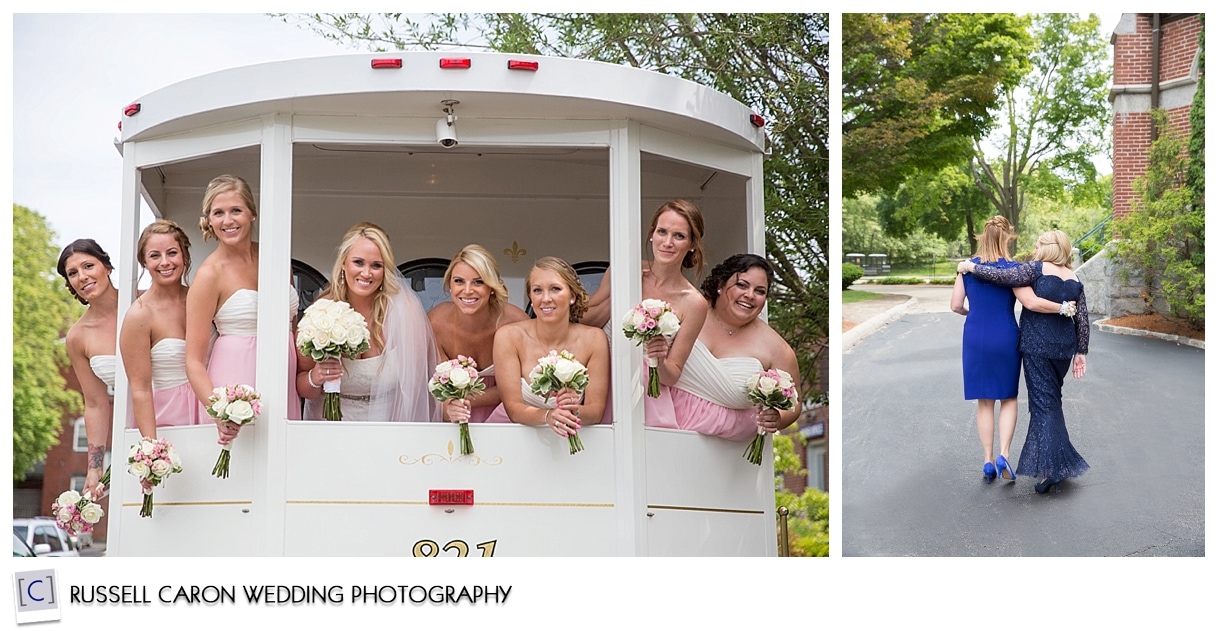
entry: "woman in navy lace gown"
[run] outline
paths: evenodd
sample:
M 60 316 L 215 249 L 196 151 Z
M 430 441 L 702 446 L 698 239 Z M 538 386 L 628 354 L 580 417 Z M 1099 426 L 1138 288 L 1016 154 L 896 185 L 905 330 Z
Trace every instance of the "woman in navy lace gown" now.
M 1038 237 L 1032 263 L 1002 269 L 966 261 L 960 264 L 958 271 L 975 274 L 980 280 L 1006 286 L 1031 286 L 1037 296 L 1061 304 L 1060 314 L 1049 314 L 1026 310 L 1021 314 L 1019 348 L 1022 354 L 1030 411 L 1029 427 L 1017 470 L 1018 474 L 1043 478 L 1035 487 L 1038 493 L 1056 490 L 1064 479 L 1081 475 L 1090 467 L 1070 442 L 1062 407 L 1062 388 L 1065 376 L 1070 371 L 1079 379 L 1085 374 L 1089 339 L 1089 323 L 1083 286 L 1070 267 L 1071 247 L 1069 238 L 1062 231 L 1049 231 Z M 1071 317 L 1065 317 L 1073 310 L 1078 311 Z

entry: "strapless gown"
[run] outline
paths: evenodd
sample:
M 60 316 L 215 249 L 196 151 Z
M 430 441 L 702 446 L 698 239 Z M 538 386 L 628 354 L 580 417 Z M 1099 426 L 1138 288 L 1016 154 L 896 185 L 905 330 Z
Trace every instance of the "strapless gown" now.
M 95 355 L 89 358 L 90 367 L 92 371 L 107 387 L 108 392 L 110 396 L 114 395 L 116 365 L 116 355 Z
M 218 336 L 213 343 L 208 366 L 208 374 L 215 387 L 232 384 L 247 384 L 256 388 L 257 290 L 241 289 L 228 298 L 213 317 Z M 290 328 L 285 331 L 289 338 L 288 384 L 287 419 L 298 421 L 301 417 L 300 399 L 295 385 L 296 365 L 296 352 Z M 290 316 L 294 319 L 298 306 L 298 299 L 294 289 L 291 293 Z
M 756 406 L 748 400 L 745 385 L 750 377 L 764 369 L 759 360 L 752 357 L 736 357 L 716 358 L 700 340 L 696 341 L 678 382 L 670 391 L 678 428 L 738 441 L 750 440 L 757 433 Z
M 526 379 L 521 378 L 521 393 L 523 400 L 526 405 L 543 409 L 553 409 L 556 407 L 552 400 L 543 398 L 537 395 L 532 392 Z M 512 421 L 506 411 L 505 407 L 502 403 L 497 405 L 484 422 L 489 423 L 511 423 Z
M 488 422 L 488 419 L 495 410 L 502 407 L 501 404 L 495 407 L 488 406 L 471 408 L 469 423 L 481 423 Z M 483 380 L 488 390 L 496 384 L 494 373 L 494 366 L 491 365 L 479 371 L 479 375 Z
M 165 338 L 151 347 L 151 375 L 153 404 L 157 427 L 198 425 L 206 417 L 195 394 L 188 381 L 185 369 L 185 339 Z

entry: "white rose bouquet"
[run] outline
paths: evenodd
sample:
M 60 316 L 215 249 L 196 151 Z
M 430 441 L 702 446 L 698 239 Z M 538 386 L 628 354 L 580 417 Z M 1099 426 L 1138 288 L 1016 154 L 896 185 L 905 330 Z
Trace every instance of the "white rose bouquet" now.
M 549 354 L 539 359 L 537 364 L 529 373 L 530 390 L 537 395 L 548 399 L 560 390 L 569 388 L 582 395 L 588 384 L 587 368 L 577 360 L 573 354 L 565 350 L 560 352 L 551 350 Z M 571 455 L 585 449 L 576 431 L 568 435 Z
M 644 299 L 627 313 L 622 322 L 623 334 L 637 345 L 643 345 L 660 335 L 670 342 L 680 328 L 680 320 L 666 301 L 655 299 Z M 653 398 L 660 397 L 660 384 L 656 359 L 648 357 L 649 370 L 647 395 Z
M 370 348 L 370 332 L 364 317 L 344 302 L 320 298 L 306 309 L 298 326 L 296 344 L 301 353 L 311 357 L 315 362 L 344 356 L 353 358 Z M 341 380 L 323 382 L 323 415 L 326 420 L 341 421 Z
M 252 423 L 261 412 L 260 394 L 248 385 L 241 384 L 215 388 L 209 399 L 209 404 L 206 409 L 209 415 L 223 422 L 232 422 L 243 426 Z M 230 444 L 221 443 L 222 450 L 212 472 L 215 477 L 228 478 L 230 463 Z
M 748 379 L 745 385 L 748 399 L 762 408 L 781 410 L 791 410 L 795 405 L 796 391 L 793 380 L 790 374 L 780 369 L 773 369 L 757 373 Z M 765 443 L 764 438 L 765 432 L 759 427 L 757 435 L 753 438 L 743 455 L 752 464 L 760 465 L 763 456 Z
M 461 355 L 436 366 L 433 375 L 428 383 L 428 390 L 436 400 L 441 402 L 454 399 L 469 399 L 482 394 L 486 388 L 485 383 L 479 375 L 476 361 L 472 358 Z M 474 453 L 468 425 L 468 419 L 460 421 L 460 451 L 463 456 Z
M 94 503 L 88 494 L 82 495 L 71 489 L 62 493 L 51 505 L 52 514 L 59 526 L 74 535 L 92 532 L 93 526 L 104 516 L 104 512 L 98 504 Z
M 181 461 L 175 448 L 167 439 L 151 439 L 145 437 L 131 447 L 128 457 L 128 471 L 139 479 L 144 494 L 140 517 L 152 517 L 153 507 L 153 487 L 159 485 L 172 474 L 182 471 Z

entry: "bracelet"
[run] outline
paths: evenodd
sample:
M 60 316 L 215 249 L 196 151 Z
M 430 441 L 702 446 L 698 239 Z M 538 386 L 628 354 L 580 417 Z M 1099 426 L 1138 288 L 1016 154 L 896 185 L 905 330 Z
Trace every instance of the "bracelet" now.
M 547 409 L 544 414 L 543 417 L 543 425 L 548 426 L 549 426 L 549 423 L 548 418 L 552 410 L 551 409 Z
M 320 389 L 322 387 L 315 383 L 314 382 L 311 375 L 312 369 L 306 372 L 307 380 L 310 386 L 316 389 Z

